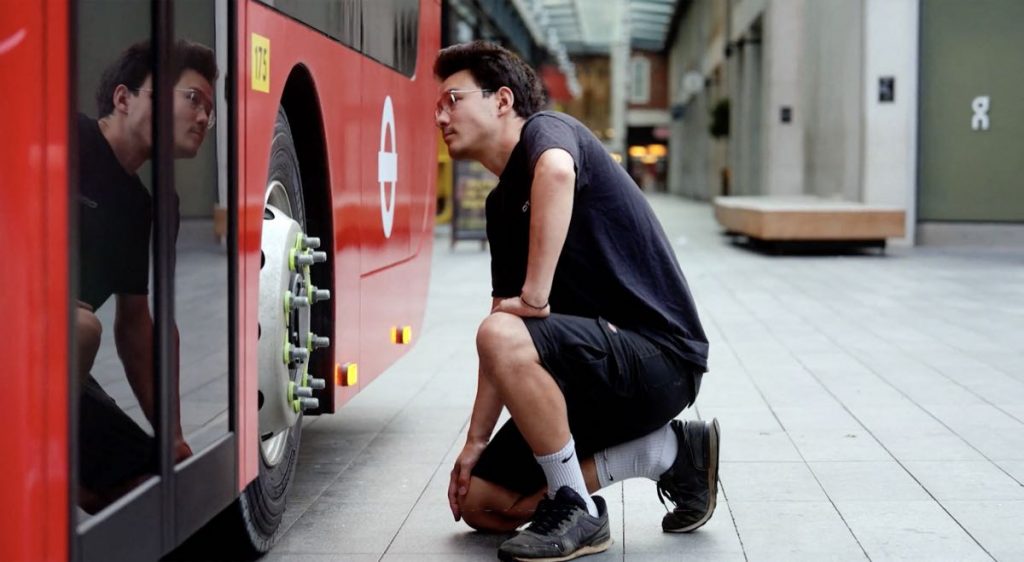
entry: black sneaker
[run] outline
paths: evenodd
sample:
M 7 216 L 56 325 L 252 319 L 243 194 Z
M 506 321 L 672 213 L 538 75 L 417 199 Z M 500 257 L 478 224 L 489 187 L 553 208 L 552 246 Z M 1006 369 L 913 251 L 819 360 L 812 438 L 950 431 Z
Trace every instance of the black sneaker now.
M 659 499 L 664 503 L 667 498 L 675 507 L 662 519 L 662 527 L 665 532 L 683 533 L 693 531 L 706 523 L 715 511 L 718 487 L 718 469 L 720 428 L 716 418 L 709 422 L 672 420 L 671 426 L 678 440 L 679 449 L 672 467 L 659 478 L 657 485 Z
M 524 560 L 554 562 L 569 560 L 582 556 L 605 551 L 612 544 L 606 502 L 599 496 L 592 496 L 599 513 L 597 517 L 590 516 L 584 500 L 570 487 L 564 486 L 558 490 L 554 499 L 545 498 L 541 500 L 527 528 L 503 543 L 498 550 L 499 559 L 505 561 L 520 561 Z

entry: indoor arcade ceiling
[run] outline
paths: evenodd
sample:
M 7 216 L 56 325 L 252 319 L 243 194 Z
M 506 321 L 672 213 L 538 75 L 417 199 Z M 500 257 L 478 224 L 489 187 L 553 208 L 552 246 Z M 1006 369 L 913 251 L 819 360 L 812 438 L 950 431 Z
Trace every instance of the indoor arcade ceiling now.
M 546 35 L 546 43 L 562 44 L 569 54 L 608 52 L 610 46 L 627 28 L 632 48 L 659 51 L 664 49 L 671 21 L 680 0 L 517 0 L 526 10 L 536 26 Z

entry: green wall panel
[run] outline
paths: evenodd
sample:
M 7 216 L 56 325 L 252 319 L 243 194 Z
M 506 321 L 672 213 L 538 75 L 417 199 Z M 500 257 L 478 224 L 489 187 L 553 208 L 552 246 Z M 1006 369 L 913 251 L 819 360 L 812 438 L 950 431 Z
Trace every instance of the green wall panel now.
M 1024 0 L 922 0 L 920 105 L 921 109 L 920 136 L 919 221 L 980 221 L 1003 222 L 1024 221 L 1024 27 Z M 972 101 L 979 96 L 990 96 L 989 130 L 972 130 Z

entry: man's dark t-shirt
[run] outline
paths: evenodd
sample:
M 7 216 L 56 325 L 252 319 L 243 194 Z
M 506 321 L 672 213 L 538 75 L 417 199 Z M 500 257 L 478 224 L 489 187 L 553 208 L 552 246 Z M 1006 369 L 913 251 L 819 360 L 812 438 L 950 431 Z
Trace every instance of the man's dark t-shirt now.
M 148 295 L 150 237 L 152 218 L 152 198 L 138 176 L 127 172 L 118 161 L 110 145 L 101 132 L 98 123 L 84 115 L 79 115 L 78 126 L 79 142 L 79 243 L 80 299 L 97 310 L 113 294 Z
M 491 249 L 493 297 L 518 297 L 525 282 L 529 242 L 530 196 L 534 167 L 541 154 L 551 148 L 561 148 L 573 156 L 576 172 L 575 197 L 567 238 L 557 265 L 549 300 L 552 312 L 592 318 L 601 318 L 642 335 L 705 371 L 709 347 L 690 292 L 665 233 L 638 186 L 585 126 L 568 115 L 554 112 L 542 112 L 529 117 L 496 187 L 488 197 L 486 205 L 487 233 Z

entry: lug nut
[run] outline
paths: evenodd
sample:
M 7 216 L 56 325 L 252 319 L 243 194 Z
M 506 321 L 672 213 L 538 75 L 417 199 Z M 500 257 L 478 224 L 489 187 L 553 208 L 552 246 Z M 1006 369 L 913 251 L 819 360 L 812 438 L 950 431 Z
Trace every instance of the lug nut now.
M 283 360 L 286 365 L 294 362 L 303 363 L 309 358 L 309 350 L 303 347 L 294 346 L 287 341 L 284 346 Z
M 294 296 L 290 291 L 286 293 L 286 306 L 287 304 L 290 312 L 302 308 L 308 308 L 310 304 L 309 298 L 305 296 Z
M 311 296 L 312 302 L 315 303 L 330 300 L 330 291 L 326 289 L 319 289 L 314 286 L 310 296 Z
M 288 322 L 288 314 L 300 308 L 308 308 L 310 304 L 309 298 L 305 296 L 296 296 L 290 291 L 286 291 L 284 297 L 284 308 L 286 316 L 285 319 L 287 326 Z
M 294 260 L 297 269 L 303 267 L 311 265 L 315 262 L 315 258 L 313 253 L 307 251 L 300 253 L 296 253 Z

